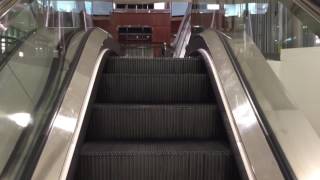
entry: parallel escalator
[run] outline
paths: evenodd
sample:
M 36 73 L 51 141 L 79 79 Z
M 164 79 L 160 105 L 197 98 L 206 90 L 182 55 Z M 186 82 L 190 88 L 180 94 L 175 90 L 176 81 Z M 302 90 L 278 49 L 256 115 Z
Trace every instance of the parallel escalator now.
M 231 180 L 240 179 L 237 167 L 228 140 L 222 119 L 216 101 L 215 95 L 204 65 L 201 58 L 184 58 L 180 59 L 168 58 L 140 58 L 108 57 L 103 72 L 97 84 L 97 93 L 93 95 L 94 101 L 87 111 L 89 119 L 84 142 L 79 146 L 77 166 L 74 179 L 81 180 L 202 180 Z

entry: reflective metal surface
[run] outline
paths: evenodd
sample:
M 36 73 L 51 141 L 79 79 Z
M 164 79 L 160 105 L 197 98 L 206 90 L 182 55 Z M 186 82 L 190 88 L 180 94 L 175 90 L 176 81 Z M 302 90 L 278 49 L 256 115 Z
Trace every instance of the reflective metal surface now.
M 193 4 L 189 3 L 182 21 L 179 28 L 177 35 L 177 36 L 174 40 L 171 45 L 174 49 L 174 52 L 173 57 L 180 57 L 180 58 L 184 57 L 184 56 L 186 52 L 185 50 L 188 43 L 190 39 L 191 35 L 191 17 L 192 5 Z
M 78 49 L 78 44 L 73 37 L 77 36 L 81 39 L 82 35 L 81 30 L 77 27 L 70 27 L 66 28 L 60 24 L 54 28 L 48 28 L 43 26 L 45 18 L 44 8 L 44 4 L 47 0 L 40 1 L 33 0 L 23 1 L 7 0 L 0 2 L 0 9 L 6 8 L 5 14 L 1 14 L 0 23 L 0 37 L 1 41 L 0 58 L 0 179 L 29 179 L 40 152 L 46 139 L 46 133 L 50 125 L 52 117 L 59 105 L 59 101 L 63 95 L 61 92 L 65 87 L 63 82 L 67 79 L 69 72 L 71 72 L 75 52 L 69 49 Z M 59 9 L 50 8 L 53 14 L 60 13 Z
M 320 123 L 319 119 L 320 115 L 320 98 L 319 94 L 320 88 L 319 73 L 320 63 L 319 59 L 320 51 L 320 17 L 318 12 L 310 10 L 306 5 L 307 1 L 285 1 L 271 0 L 264 4 L 259 4 L 260 8 L 243 7 L 243 11 L 229 19 L 235 20 L 239 23 L 234 25 L 234 29 L 221 28 L 221 31 L 225 33 L 226 46 L 228 46 L 232 55 L 253 100 L 261 118 L 261 122 L 266 129 L 269 137 L 269 143 L 272 147 L 273 152 L 277 155 L 277 159 L 287 176 L 293 178 L 307 180 L 320 179 Z M 257 3 L 254 1 L 249 1 L 248 6 L 252 3 Z M 242 1 L 236 1 L 235 6 Z
M 268 180 L 280 180 L 284 178 L 277 163 L 265 137 L 263 130 L 260 126 L 254 109 L 238 77 L 236 72 L 222 43 L 217 34 L 212 30 L 208 30 L 200 34 L 200 35 L 205 41 L 209 49 L 211 56 L 202 49 L 198 50 L 204 58 L 210 74 L 215 80 L 217 84 L 229 122 L 233 135 L 247 174 L 249 179 Z
M 33 175 L 32 179 L 36 180 L 53 179 L 66 179 L 69 168 L 73 155 L 88 103 L 99 66 L 103 55 L 108 49 L 100 50 L 103 44 L 103 41 L 108 38 L 109 34 L 99 29 L 95 29 L 91 33 L 87 41 L 80 58 L 79 63 L 73 76 L 62 103 L 60 109 L 57 113 L 53 121 L 52 128 L 48 136 L 48 138 Z
M 239 38 L 233 37 L 233 42 L 231 46 L 234 51 L 250 85 L 267 121 L 266 123 L 270 126 L 285 156 L 297 179 L 312 180 L 320 178 L 320 158 L 319 120 L 318 110 L 319 104 L 315 103 L 319 98 L 313 94 L 318 94 L 317 90 L 319 86 L 317 80 L 312 80 L 308 71 L 312 72 L 313 77 L 317 77 L 318 71 L 312 68 L 320 67 L 308 58 L 313 53 L 309 52 L 310 55 L 304 54 L 307 48 L 299 51 L 299 48 L 294 48 L 293 55 L 298 57 L 298 61 L 292 58 L 287 62 L 277 61 L 281 66 L 278 78 L 254 42 L 248 36 L 245 40 L 240 36 Z M 310 98 L 313 102 L 313 106 L 309 106 Z M 311 111 L 314 109 L 313 116 L 308 116 Z M 315 49 L 315 53 L 320 54 L 319 49 Z M 296 92 L 300 92 L 301 97 L 297 96 Z M 243 48 L 244 40 L 247 48 Z M 308 66 L 307 62 L 314 66 L 312 67 Z M 304 109 L 310 110 L 303 113 Z M 316 58 L 314 62 L 319 62 Z M 300 63 L 302 59 L 304 63 Z M 306 76 L 309 78 L 304 78 Z
M 280 167 L 285 178 L 309 180 L 320 179 L 320 110 L 320 86 L 319 75 L 320 63 L 319 59 L 320 53 L 320 18 L 319 7 L 315 7 L 307 0 L 280 0 L 260 1 L 252 0 L 246 1 L 238 0 L 221 2 L 216 0 L 205 1 L 199 0 L 199 3 L 195 2 L 194 7 L 199 13 L 192 15 L 193 24 L 206 28 L 213 27 L 222 33 L 220 37 L 229 55 L 250 100 L 259 118 L 259 123 L 264 129 L 267 141 Z M 211 38 L 205 41 L 213 41 Z

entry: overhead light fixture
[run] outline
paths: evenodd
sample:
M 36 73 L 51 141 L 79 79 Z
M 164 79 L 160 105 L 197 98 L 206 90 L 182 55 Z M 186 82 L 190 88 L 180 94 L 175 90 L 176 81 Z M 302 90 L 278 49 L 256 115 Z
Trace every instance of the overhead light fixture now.
M 154 9 L 158 10 L 162 10 L 165 9 L 165 3 L 163 2 L 159 3 L 154 3 Z
M 210 10 L 219 10 L 220 9 L 220 5 L 218 4 L 207 4 L 207 9 Z

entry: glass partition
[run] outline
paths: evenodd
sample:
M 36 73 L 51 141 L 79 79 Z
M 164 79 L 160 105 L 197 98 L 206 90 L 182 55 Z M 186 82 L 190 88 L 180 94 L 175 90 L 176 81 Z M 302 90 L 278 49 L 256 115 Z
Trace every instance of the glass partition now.
M 188 2 L 175 1 L 173 0 L 171 4 L 171 12 L 172 10 L 171 14 L 173 17 L 178 16 L 184 16 L 186 13 L 186 11 L 188 7 Z
M 84 32 L 81 20 L 83 19 L 80 12 L 84 10 L 84 1 L 58 1 L 22 0 L 16 4 L 5 14 L 1 15 L 0 24 L 0 37 L 1 41 L 0 60 L 0 175 L 1 179 L 19 179 L 23 177 L 27 179 L 26 173 L 28 168 L 32 168 L 37 160 L 37 156 L 46 137 L 46 131 L 50 126 L 50 121 L 58 104 L 59 97 L 63 95 L 63 88 L 67 85 L 66 82 L 77 49 Z
M 257 0 L 249 0 L 245 1 L 237 0 L 229 1 L 199 0 L 194 2 L 192 20 L 193 26 L 198 26 L 204 29 L 213 28 L 220 32 L 223 41 L 231 56 L 235 61 L 236 67 L 241 69 L 239 76 L 243 78 L 250 95 L 258 111 L 264 125 L 268 130 L 267 137 L 278 155 L 281 164 L 298 179 L 320 179 L 320 108 L 320 82 L 318 78 L 320 74 L 320 20 L 317 15 L 308 11 L 297 1 Z M 250 120 L 245 123 L 250 127 Z

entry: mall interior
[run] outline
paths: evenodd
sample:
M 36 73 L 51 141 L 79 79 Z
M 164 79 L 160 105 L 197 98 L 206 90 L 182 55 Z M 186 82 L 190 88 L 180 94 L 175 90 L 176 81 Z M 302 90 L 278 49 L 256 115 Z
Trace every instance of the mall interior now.
M 320 180 L 320 0 L 0 0 L 0 180 L 222 180 Z

